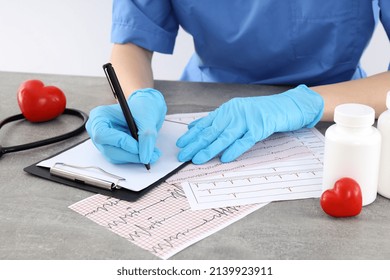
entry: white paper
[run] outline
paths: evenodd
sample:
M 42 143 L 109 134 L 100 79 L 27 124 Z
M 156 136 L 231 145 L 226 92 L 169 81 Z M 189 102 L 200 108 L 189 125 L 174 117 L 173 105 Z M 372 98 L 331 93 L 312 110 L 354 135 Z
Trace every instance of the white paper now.
M 178 183 L 196 180 L 206 177 L 215 176 L 222 173 L 243 170 L 247 170 L 257 166 L 261 166 L 280 161 L 290 160 L 298 157 L 303 157 L 312 153 L 312 152 L 308 147 L 304 145 L 295 137 L 290 133 L 277 133 L 258 143 L 249 150 L 232 162 L 222 163 L 218 157 L 215 158 L 204 164 L 200 165 L 190 164 L 185 167 L 177 173 L 167 179 L 167 183 Z
M 171 179 L 177 184 L 162 183 L 133 203 L 101 195 L 94 195 L 71 206 L 70 208 L 91 220 L 157 256 L 165 260 L 194 243 L 210 235 L 266 205 L 266 203 L 220 207 L 193 211 L 189 203 L 193 198 L 188 197 L 180 185 L 181 179 L 196 178 L 198 182 L 205 182 L 226 183 L 226 178 L 234 179 L 233 184 L 242 182 L 251 178 L 255 181 L 259 174 L 263 176 L 258 180 L 264 180 L 264 176 L 282 176 L 281 182 L 293 179 L 298 175 L 290 173 L 293 169 L 300 172 L 298 176 L 302 178 L 307 177 L 311 180 L 319 172 L 318 168 L 322 161 L 323 153 L 323 137 L 316 129 L 305 129 L 289 133 L 274 135 L 250 151 L 238 161 L 228 164 L 221 164 L 218 159 L 204 165 L 190 165 Z M 187 123 L 195 119 L 200 115 L 188 114 L 167 116 L 170 120 L 180 123 Z M 276 171 L 268 166 L 270 160 L 275 167 Z M 279 154 L 272 153 L 274 148 L 279 148 Z M 316 174 L 311 174 L 313 167 L 317 167 Z M 289 190 L 289 186 L 285 186 L 284 191 Z
M 265 159 L 264 157 L 255 157 L 251 151 L 247 152 L 246 159 L 242 159 L 238 162 L 231 163 L 233 172 L 226 168 L 213 176 L 208 176 L 204 177 L 200 176 L 195 177 L 187 176 L 188 181 L 182 182 L 182 186 L 185 192 L 191 206 L 193 210 L 220 207 L 233 206 L 256 203 L 265 203 L 273 201 L 300 199 L 316 197 L 320 196 L 322 192 L 322 180 L 324 137 L 315 129 L 304 129 L 296 132 L 286 133 L 283 135 L 288 138 L 295 139 L 295 141 L 285 141 L 289 144 L 288 149 L 271 138 L 267 144 L 267 154 L 273 155 L 278 154 L 279 158 L 272 160 Z M 302 146 L 307 147 L 310 152 L 308 153 L 304 151 L 301 155 L 295 154 Z M 293 150 L 295 157 L 291 157 L 285 156 Z M 239 169 L 240 166 L 247 167 Z
M 176 140 L 187 131 L 187 125 L 168 121 L 165 121 L 158 137 L 156 145 L 162 152 L 161 158 L 155 163 L 151 165 L 151 169 L 148 171 L 143 164 L 113 164 L 107 161 L 94 145 L 90 139 L 56 156 L 38 163 L 37 166 L 50 168 L 57 163 L 64 163 L 67 165 L 74 165 L 78 168 L 66 167 L 60 167 L 62 168 L 99 179 L 109 181 L 113 181 L 112 177 L 96 169 L 86 168 L 84 167 L 98 167 L 109 173 L 116 175 L 125 179 L 118 182 L 121 187 L 134 191 L 139 191 L 147 187 L 165 176 L 183 164 L 177 160 L 177 154 L 179 150 L 176 146 Z

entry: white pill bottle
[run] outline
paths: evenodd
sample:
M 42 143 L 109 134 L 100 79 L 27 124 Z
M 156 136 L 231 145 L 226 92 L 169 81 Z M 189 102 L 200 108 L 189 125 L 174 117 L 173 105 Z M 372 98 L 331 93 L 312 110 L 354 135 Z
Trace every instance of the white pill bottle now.
M 385 197 L 390 198 L 390 90 L 387 94 L 386 105 L 388 110 L 384 112 L 379 116 L 378 120 L 377 127 L 380 132 L 382 136 L 381 156 L 380 165 L 379 179 L 378 188 L 378 193 Z
M 375 121 L 375 112 L 373 108 L 361 104 L 349 103 L 340 105 L 335 108 L 334 117 L 335 124 L 329 127 L 325 134 L 324 164 L 323 177 L 323 191 L 333 188 L 336 181 L 343 177 L 349 177 L 355 180 L 360 186 L 362 193 L 362 202 L 363 206 L 370 204 L 376 199 L 378 187 L 379 165 L 380 160 L 381 138 L 380 132 L 373 125 Z

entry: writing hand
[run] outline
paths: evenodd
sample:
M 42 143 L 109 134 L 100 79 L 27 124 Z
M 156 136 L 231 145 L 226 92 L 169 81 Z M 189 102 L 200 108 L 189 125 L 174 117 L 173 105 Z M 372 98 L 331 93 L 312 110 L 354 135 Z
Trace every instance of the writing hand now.
M 148 88 L 135 91 L 128 99 L 128 104 L 133 116 L 138 129 L 138 142 L 131 136 L 126 122 L 119 104 L 100 106 L 93 109 L 90 113 L 89 119 L 86 125 L 87 131 L 98 150 L 112 163 L 141 163 L 146 164 L 156 162 L 161 155 L 160 150 L 155 147 L 157 136 L 165 118 L 167 110 L 166 104 L 163 96 L 158 90 Z

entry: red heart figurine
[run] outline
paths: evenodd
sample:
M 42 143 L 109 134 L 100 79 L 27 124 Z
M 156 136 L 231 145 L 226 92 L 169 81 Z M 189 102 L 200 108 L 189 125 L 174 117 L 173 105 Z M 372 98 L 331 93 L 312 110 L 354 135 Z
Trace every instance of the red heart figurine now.
M 352 178 L 345 177 L 338 180 L 335 184 L 333 189 L 329 189 L 324 192 L 323 193 L 320 199 L 320 203 L 322 208 L 324 212 L 331 216 L 336 217 L 349 217 L 358 215 L 362 209 L 362 196 L 361 189 L 358 183 Z
M 21 84 L 18 90 L 17 97 L 18 103 L 22 113 L 26 119 L 32 122 L 42 122 L 50 120 L 55 118 L 63 113 L 66 107 L 66 98 L 63 92 L 58 87 L 52 86 L 45 86 L 43 82 L 39 80 L 27 80 Z

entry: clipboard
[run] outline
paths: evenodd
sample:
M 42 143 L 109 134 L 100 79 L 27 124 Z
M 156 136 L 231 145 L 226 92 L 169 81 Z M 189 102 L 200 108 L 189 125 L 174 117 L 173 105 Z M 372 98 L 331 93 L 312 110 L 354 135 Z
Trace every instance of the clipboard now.
M 166 120 L 163 125 L 158 137 L 156 145 L 161 149 L 162 155 L 158 162 L 152 165 L 150 172 L 146 170 L 142 164 L 112 164 L 108 162 L 93 144 L 91 139 L 87 139 L 59 153 L 48 158 L 26 167 L 24 171 L 38 177 L 80 189 L 113 197 L 129 201 L 134 201 L 140 197 L 152 188 L 159 185 L 172 175 L 188 164 L 177 160 L 178 149 L 175 144 L 177 139 L 187 130 L 187 125 Z

